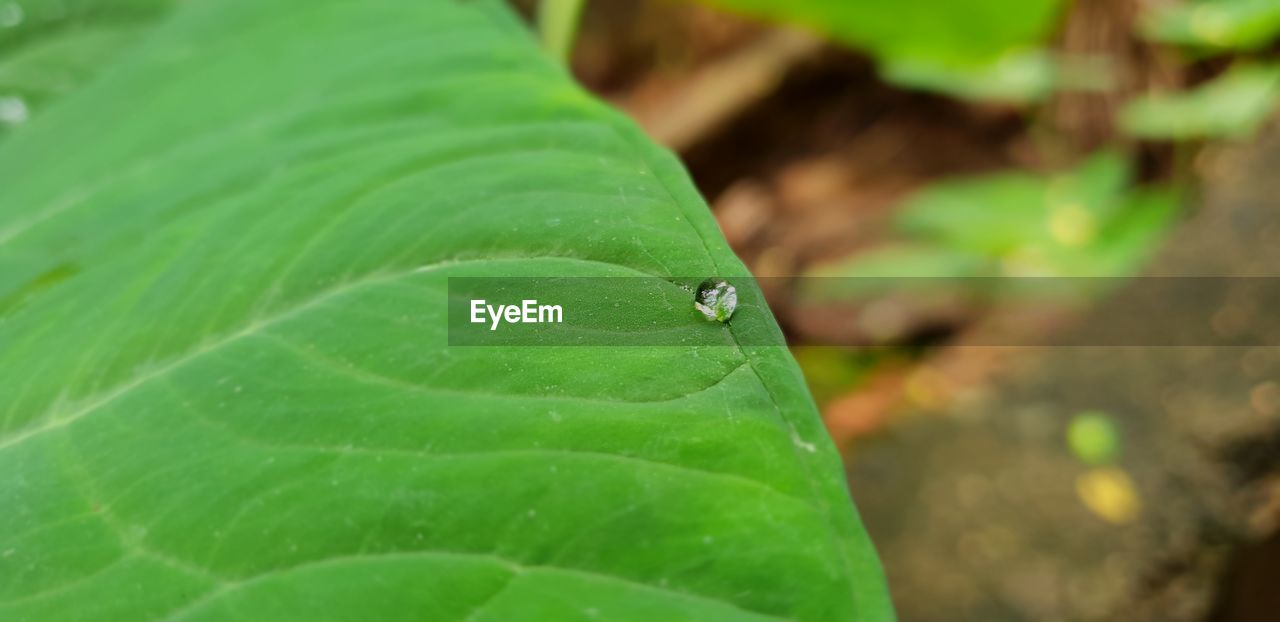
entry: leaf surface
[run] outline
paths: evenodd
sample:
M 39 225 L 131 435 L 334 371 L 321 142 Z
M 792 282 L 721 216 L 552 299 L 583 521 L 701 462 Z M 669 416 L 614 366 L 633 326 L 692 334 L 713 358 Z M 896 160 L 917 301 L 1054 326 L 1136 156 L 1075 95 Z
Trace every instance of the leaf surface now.
M 688 331 L 725 330 L 730 347 L 449 347 L 444 316 L 449 276 L 725 276 L 753 289 L 675 158 L 651 145 L 632 124 L 576 87 L 499 2 L 442 0 L 191 1 L 185 2 L 84 86 L 8 136 L 0 147 L 0 595 L 0 619 L 9 620 L 522 620 L 891 620 L 878 563 L 848 498 L 839 461 L 767 308 L 743 303 L 730 324 L 710 328 L 687 309 L 621 308 L 643 326 L 646 314 L 684 313 Z
M 0 4 L 0 137 L 26 123 L 56 99 L 83 86 L 117 54 L 127 49 L 143 38 L 151 25 L 165 15 L 173 0 L 9 0 Z

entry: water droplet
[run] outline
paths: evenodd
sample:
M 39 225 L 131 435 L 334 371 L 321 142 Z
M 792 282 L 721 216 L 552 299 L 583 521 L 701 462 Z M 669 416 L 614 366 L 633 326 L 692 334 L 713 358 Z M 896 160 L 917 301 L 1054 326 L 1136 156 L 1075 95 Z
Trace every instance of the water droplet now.
M 10 28 L 15 27 L 21 24 L 24 18 L 24 13 L 20 5 L 17 2 L 11 1 L 0 5 L 0 27 Z
M 0 97 L 0 123 L 15 125 L 21 124 L 27 121 L 29 117 L 29 110 L 26 103 L 22 98 L 14 96 L 7 96 L 5 97 Z
M 708 279 L 700 285 L 695 295 L 695 308 L 709 321 L 728 322 L 736 309 L 738 299 L 735 287 L 722 280 L 716 279 Z
M 816 444 L 804 441 L 794 431 L 792 434 L 792 441 L 794 446 L 810 453 L 815 453 L 817 450 Z

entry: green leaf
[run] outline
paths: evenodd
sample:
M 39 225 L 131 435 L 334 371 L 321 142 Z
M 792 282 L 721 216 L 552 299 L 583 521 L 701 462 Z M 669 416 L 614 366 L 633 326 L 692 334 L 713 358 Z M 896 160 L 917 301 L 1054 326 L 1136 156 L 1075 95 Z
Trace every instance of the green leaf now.
M 901 60 L 890 59 L 883 63 L 883 76 L 891 82 L 919 89 L 948 93 L 967 99 L 1018 102 L 1036 101 L 1048 95 L 1055 86 L 1055 69 L 1053 61 L 1048 54 L 1038 51 L 1009 54 L 986 64 L 949 66 L 905 59 Z
M 108 61 L 133 45 L 144 36 L 148 26 L 165 14 L 172 0 L 10 0 L 0 3 L 0 136 L 24 124 L 58 97 L 75 90 L 91 80 Z
M 1143 20 L 1143 28 L 1148 37 L 1154 40 L 1189 46 L 1207 53 L 1223 53 L 1235 50 L 1255 50 L 1263 48 L 1280 37 L 1280 4 L 1272 0 L 1197 0 L 1173 4 L 1155 4 Z
M 767 308 L 740 303 L 730 323 L 708 323 L 686 306 L 626 308 L 636 326 L 679 313 L 689 331 L 721 330 L 732 347 L 448 347 L 445 316 L 449 276 L 642 276 L 675 288 L 669 277 L 731 278 L 746 301 L 760 297 L 676 160 L 650 143 L 631 123 L 572 84 L 502 3 L 477 0 L 221 0 L 182 3 L 119 60 L 0 144 L 0 613 L 2 620 L 823 620 L 892 620 L 877 561 L 848 497 L 840 463 Z
M 1158 242 L 1173 215 L 1178 197 L 1168 190 L 1132 190 L 1128 163 L 1119 153 L 1104 151 L 1083 162 L 1076 170 L 1050 176 L 1018 171 L 936 183 L 910 198 L 897 219 L 900 230 L 917 240 L 934 244 L 953 253 L 973 254 L 999 263 L 1003 274 L 1051 276 L 1113 276 L 1130 274 Z
M 709 3 L 765 19 L 796 24 L 821 32 L 840 42 L 868 52 L 882 63 L 886 78 L 912 87 L 937 90 L 965 97 L 1022 100 L 1034 99 L 1043 94 L 1053 79 L 1053 70 L 1041 49 L 1056 24 L 1064 3 L 1059 0 L 972 0 L 964 3 L 951 0 L 906 0 L 885 3 L 874 0 L 704 0 Z
M 1280 66 L 1239 65 L 1212 80 L 1185 93 L 1163 93 L 1147 96 L 1129 103 L 1121 112 L 1120 121 L 1127 133 L 1144 138 L 1183 140 L 1199 138 L 1242 138 L 1252 135 L 1274 112 L 1280 99 Z
M 1129 164 L 1119 152 L 1102 151 L 1084 161 L 1075 170 L 1049 175 L 1015 171 L 935 183 L 909 198 L 898 214 L 897 226 L 907 241 L 884 244 L 810 271 L 797 291 L 802 301 L 818 303 L 887 300 L 918 315 L 936 314 L 997 299 L 1071 304 L 1086 303 L 1111 290 L 1121 277 L 1132 275 L 1159 244 L 1175 214 L 1179 198 L 1171 188 L 1133 188 Z
M 1043 50 L 1012 51 L 987 63 L 950 65 L 901 59 L 887 59 L 883 61 L 881 70 L 886 80 L 911 88 L 940 92 L 968 100 L 1025 104 L 1044 100 L 1055 91 L 1107 91 L 1115 82 L 1109 58 L 1097 56 L 1051 54 Z
M 140 25 L 151 22 L 166 14 L 170 7 L 181 0 L 6 0 L 0 7 L 0 51 L 6 54 L 21 46 L 55 34 L 90 26 L 109 24 L 127 24 Z

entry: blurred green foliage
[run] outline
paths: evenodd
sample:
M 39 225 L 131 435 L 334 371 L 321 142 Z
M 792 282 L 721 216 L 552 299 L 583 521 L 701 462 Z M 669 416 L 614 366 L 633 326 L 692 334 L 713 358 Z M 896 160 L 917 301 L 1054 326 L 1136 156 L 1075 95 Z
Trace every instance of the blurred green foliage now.
M 1006 54 L 988 63 L 951 66 L 930 61 L 918 61 L 908 58 L 890 59 L 882 64 L 882 74 L 887 81 L 919 89 L 947 93 L 966 99 L 980 100 L 1029 101 L 1039 100 L 1048 95 L 1056 85 L 1057 66 L 1053 58 L 1042 49 Z
M 873 55 L 880 64 L 887 79 L 913 87 L 943 91 L 965 97 L 1030 100 L 1046 92 L 1054 77 L 1049 58 L 1041 49 L 1054 28 L 1064 4 L 1063 0 L 968 0 L 901 0 L 893 3 L 874 0 L 706 0 L 712 4 L 765 19 L 804 26 Z
M 852 277 L 870 279 L 907 277 L 953 278 L 991 275 L 992 263 L 979 255 L 967 251 L 920 242 L 887 244 L 857 255 L 852 261 L 838 263 L 822 267 L 812 272 L 809 276 Z
M 1121 154 L 1108 151 L 1097 154 L 1070 172 L 1048 175 L 1025 172 L 1007 172 L 934 184 L 912 196 L 901 208 L 895 225 L 909 242 L 889 246 L 816 271 L 815 275 L 864 277 L 1071 276 L 1121 276 L 1133 273 L 1159 240 L 1175 212 L 1178 196 L 1171 190 L 1134 188 L 1130 164 Z
M 1113 419 L 1105 413 L 1098 411 L 1085 411 L 1074 416 L 1068 425 L 1066 437 L 1068 447 L 1076 457 L 1085 463 L 1094 466 L 1109 464 L 1118 458 L 1121 450 L 1121 437 L 1119 428 Z
M 1276 0 L 1197 0 L 1188 2 L 1154 6 L 1144 21 L 1144 29 L 1148 37 L 1157 41 L 1196 48 L 1203 52 L 1216 53 L 1244 50 L 1255 50 L 1266 46 L 1280 35 L 1280 3 Z
M 1109 66 L 1107 58 L 1077 58 L 1052 54 L 1046 47 L 1069 3 L 1062 0 L 977 0 L 966 2 L 947 0 L 904 0 L 888 3 L 871 0 L 703 0 L 711 4 L 767 20 L 804 26 L 875 57 L 886 80 L 908 87 L 945 93 L 965 99 L 1029 102 L 1042 100 L 1056 89 L 1099 90 L 1111 86 Z M 1280 37 L 1280 0 L 1191 0 L 1184 2 L 1143 5 L 1140 21 L 1143 33 L 1152 40 L 1185 47 L 1201 54 L 1260 50 Z M 1189 111 L 1196 116 L 1198 102 L 1179 109 L 1143 103 L 1134 115 L 1150 118 Z M 1219 123 L 1249 132 L 1259 114 L 1251 109 L 1228 111 L 1234 116 Z M 1257 76 L 1229 82 L 1222 92 L 1210 92 L 1210 96 L 1246 95 L 1249 78 L 1257 85 Z M 1184 131 L 1145 130 L 1148 122 L 1137 121 L 1137 136 L 1178 139 Z M 1203 131 L 1189 131 L 1194 136 L 1214 136 L 1234 133 L 1214 126 Z M 1167 128 L 1170 123 L 1156 119 L 1150 122 Z
M 834 2 L 827 0 L 713 0 L 724 7 L 775 20 L 803 24 L 829 34 L 832 38 L 870 50 L 878 57 L 936 61 L 943 64 L 974 64 L 990 62 L 1011 51 L 1037 46 L 1051 29 L 1063 3 L 1059 0 L 972 0 L 965 2 L 950 0 L 907 0 L 896 2 L 857 0 Z
M 1127 158 L 1109 150 L 1093 156 L 1072 171 L 1048 175 L 1008 172 L 941 182 L 919 191 L 899 208 L 896 224 L 901 239 L 808 272 L 805 279 L 798 295 L 814 303 L 856 303 L 891 300 L 907 315 L 925 322 L 955 316 L 958 310 L 980 308 L 990 303 L 1019 301 L 1056 306 L 1087 304 L 1120 283 L 1115 277 L 1132 276 L 1162 239 L 1176 211 L 1178 195 L 1170 190 L 1136 188 Z M 878 333 L 873 324 L 862 326 L 876 343 L 892 342 L 905 336 L 900 326 Z M 1103 278 L 1003 278 L 999 277 L 1099 277 Z
M 1142 139 L 1177 140 L 1248 137 L 1257 131 L 1275 110 L 1280 96 L 1280 65 L 1247 57 L 1264 49 L 1280 37 L 1280 0 L 1190 0 L 1182 3 L 1153 5 L 1142 21 L 1144 35 L 1153 40 L 1179 46 L 1193 57 L 1233 53 L 1237 60 L 1224 72 L 1188 91 L 1153 93 L 1131 101 L 1120 111 L 1119 124 L 1127 133 Z
M 1144 138 L 1181 140 L 1197 138 L 1244 138 L 1257 131 L 1270 115 L 1280 98 L 1280 66 L 1240 65 L 1188 92 L 1154 94 L 1130 102 L 1121 113 L 1120 121 L 1125 130 L 1132 135 Z

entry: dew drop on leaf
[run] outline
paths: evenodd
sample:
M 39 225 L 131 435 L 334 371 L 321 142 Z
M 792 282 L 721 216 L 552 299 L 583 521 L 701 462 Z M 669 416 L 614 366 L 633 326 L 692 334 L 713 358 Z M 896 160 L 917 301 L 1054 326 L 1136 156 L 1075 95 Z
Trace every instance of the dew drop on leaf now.
M 16 1 L 11 1 L 0 5 L 0 27 L 7 28 L 15 27 L 21 24 L 24 18 L 24 13 L 21 6 Z
M 695 295 L 695 308 L 709 321 L 727 322 L 736 310 L 737 300 L 736 288 L 723 280 L 715 279 L 708 279 L 699 286 Z
M 24 99 L 14 96 L 0 97 L 0 124 L 9 125 L 18 125 L 26 122 L 29 117 L 29 109 Z

